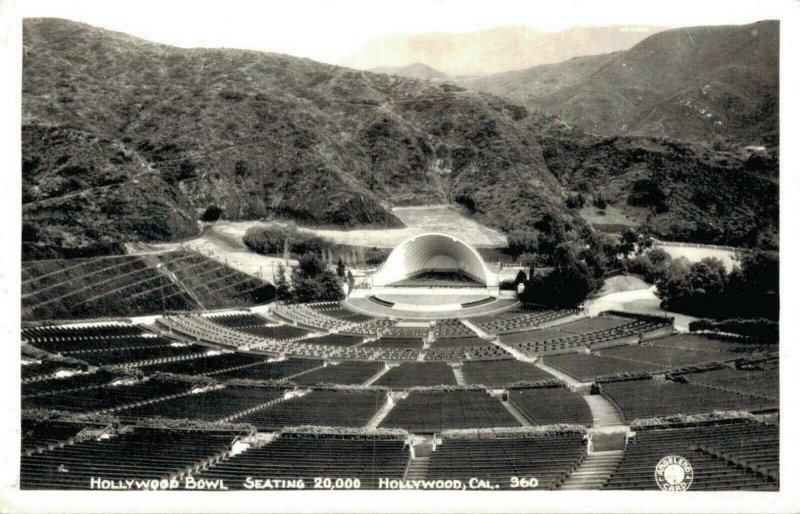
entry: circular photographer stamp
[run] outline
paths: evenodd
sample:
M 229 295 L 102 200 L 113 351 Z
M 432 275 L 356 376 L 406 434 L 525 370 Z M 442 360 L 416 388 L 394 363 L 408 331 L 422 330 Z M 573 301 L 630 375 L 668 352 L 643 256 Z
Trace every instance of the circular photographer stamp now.
M 688 460 L 682 457 L 673 455 L 665 457 L 658 462 L 655 471 L 655 480 L 660 489 L 667 491 L 684 491 L 688 490 L 692 482 L 694 473 L 693 468 Z

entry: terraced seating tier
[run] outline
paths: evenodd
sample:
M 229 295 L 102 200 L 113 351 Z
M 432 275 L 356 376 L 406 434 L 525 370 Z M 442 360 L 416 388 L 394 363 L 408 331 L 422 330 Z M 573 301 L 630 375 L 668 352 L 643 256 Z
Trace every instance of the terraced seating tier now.
M 362 345 L 367 348 L 408 348 L 421 349 L 424 343 L 421 338 L 401 337 L 382 337 L 380 338 Z
M 673 369 L 691 365 L 696 365 L 713 362 L 721 362 L 735 359 L 738 355 L 714 351 L 694 350 L 673 347 L 657 346 L 644 344 L 642 345 L 632 345 L 600 350 L 599 354 L 611 357 L 622 358 L 632 361 L 656 365 L 663 370 Z
M 312 334 L 311 330 L 285 325 L 261 325 L 257 326 L 241 327 L 237 329 L 250 334 L 251 334 L 275 340 L 287 340 L 305 336 Z
M 266 319 L 254 314 L 244 313 L 233 313 L 230 314 L 207 316 L 207 318 L 214 322 L 227 327 L 237 328 L 264 325 L 267 321 Z
M 315 390 L 303 396 L 293 398 L 241 417 L 236 421 L 252 424 L 260 430 L 279 430 L 285 427 L 309 425 L 355 427 L 364 427 L 385 402 L 385 393 L 380 391 L 362 390 L 357 391 L 343 390 Z
M 220 421 L 236 414 L 265 404 L 282 397 L 286 389 L 254 387 L 228 386 L 166 400 L 162 402 L 147 404 L 125 409 L 117 413 L 120 419 L 127 421 L 157 417 L 177 419 L 192 419 L 208 421 Z
M 434 328 L 434 335 L 437 339 L 440 338 L 459 337 L 475 336 L 474 331 L 457 319 L 447 319 L 443 320 L 438 320 Z
M 395 405 L 381 423 L 381 427 L 405 429 L 413 433 L 437 433 L 447 429 L 515 427 L 520 424 L 509 411 L 496 399 L 483 390 L 450 390 L 448 391 L 413 391 Z
M 418 386 L 456 385 L 456 379 L 452 369 L 449 365 L 439 362 L 406 362 L 392 368 L 379 379 L 374 385 L 378 385 L 396 388 L 404 388 Z
M 23 454 L 39 450 L 46 450 L 56 446 L 60 446 L 72 442 L 75 436 L 85 429 L 95 427 L 95 425 L 54 420 L 45 420 L 21 419 L 21 447 Z
M 683 378 L 692 383 L 734 392 L 745 395 L 759 396 L 772 399 L 777 401 L 779 397 L 779 372 L 777 366 L 773 369 L 757 370 L 727 368 L 698 373 L 684 374 Z
M 263 356 L 243 353 L 222 353 L 224 354 L 206 355 L 195 358 L 173 362 L 160 363 L 138 367 L 146 373 L 162 372 L 189 375 L 201 375 L 210 374 L 225 370 L 266 362 L 267 358 Z
M 100 370 L 93 373 L 83 373 L 67 377 L 50 379 L 31 382 L 26 382 L 22 384 L 22 396 L 28 396 L 58 392 L 65 392 L 104 385 L 108 384 L 116 379 L 122 378 L 124 376 L 109 372 Z
M 699 385 L 661 380 L 638 380 L 619 382 L 606 382 L 601 385 L 602 393 L 619 407 L 626 422 L 630 422 L 636 419 L 679 414 L 689 414 L 706 413 L 718 410 L 743 410 L 756 412 L 777 408 L 777 401 L 738 394 L 710 388 Z
M 555 380 L 554 376 L 532 364 L 512 359 L 505 360 L 465 362 L 461 368 L 467 384 L 478 384 L 490 387 L 501 386 L 518 382 L 536 382 L 546 380 Z
M 362 384 L 375 375 L 384 368 L 384 363 L 380 362 L 362 361 L 344 361 L 336 365 L 329 365 L 324 367 L 296 377 L 292 381 L 301 385 L 328 384 L 355 385 Z
M 623 373 L 631 373 L 654 372 L 663 368 L 658 365 L 621 359 L 605 355 L 581 353 L 569 353 L 566 354 L 544 356 L 543 361 L 547 364 L 584 382 L 592 381 L 598 378 Z
M 137 335 L 133 336 L 123 336 L 104 338 L 79 338 L 75 340 L 51 340 L 41 339 L 30 344 L 51 353 L 55 353 L 63 355 L 79 355 L 84 352 L 129 349 L 170 346 L 174 341 L 161 337 L 150 335 Z
M 266 477 L 278 479 L 303 479 L 305 488 L 312 488 L 315 478 L 322 477 L 349 479 L 359 479 L 361 489 L 377 489 L 379 478 L 402 479 L 411 454 L 402 439 L 370 436 L 350 436 L 285 434 L 265 446 L 250 449 L 244 452 L 217 462 L 194 475 L 197 479 L 223 479 L 228 489 L 243 489 L 246 477 Z
M 160 380 L 151 378 L 135 382 L 62 393 L 39 396 L 23 397 L 22 402 L 22 408 L 39 408 L 78 412 L 96 412 L 173 396 L 179 394 L 188 393 L 193 387 L 189 383 Z
M 521 411 L 533 424 L 544 425 L 567 423 L 591 426 L 593 421 L 592 413 L 589 406 L 581 395 L 562 387 L 547 387 L 543 388 L 509 389 L 509 401 Z
M 677 428 L 667 427 L 650 430 L 638 430 L 632 440 L 628 442 L 622 461 L 607 483 L 605 488 L 630 490 L 645 489 L 658 490 L 653 474 L 656 465 L 665 455 L 678 455 L 688 459 L 695 473 L 690 490 L 710 490 L 715 491 L 738 490 L 777 490 L 779 485 L 778 462 L 779 434 L 776 426 L 747 422 L 735 422 L 722 425 L 712 425 L 687 428 Z
M 489 439 L 445 439 L 431 455 L 427 478 L 433 480 L 440 479 L 444 480 L 459 479 L 466 484 L 472 477 L 488 481 L 504 490 L 512 488 L 512 477 L 534 477 L 539 481 L 536 490 L 553 490 L 574 470 L 584 457 L 586 450 L 579 433 L 541 435 L 536 437 Z
M 270 362 L 264 361 L 262 363 L 251 366 L 239 367 L 239 368 L 212 374 L 215 378 L 223 380 L 238 379 L 261 380 L 282 380 L 324 365 L 323 361 L 307 359 L 288 359 L 284 360 Z
M 234 432 L 135 428 L 130 431 L 106 439 L 85 441 L 28 456 L 22 455 L 20 484 L 22 489 L 90 489 L 90 478 L 95 477 L 112 480 L 138 479 L 143 480 L 164 479 L 198 467 L 227 453 L 238 434 Z
M 321 302 L 309 304 L 309 307 L 327 316 L 333 317 L 338 319 L 352 323 L 366 322 L 375 318 L 351 311 L 343 307 L 337 302 Z
M 577 309 L 561 309 L 557 310 L 547 309 L 528 309 L 521 307 L 490 316 L 475 318 L 473 320 L 479 328 L 486 332 L 493 334 L 505 334 L 529 330 L 539 327 L 541 324 L 549 322 L 578 313 Z

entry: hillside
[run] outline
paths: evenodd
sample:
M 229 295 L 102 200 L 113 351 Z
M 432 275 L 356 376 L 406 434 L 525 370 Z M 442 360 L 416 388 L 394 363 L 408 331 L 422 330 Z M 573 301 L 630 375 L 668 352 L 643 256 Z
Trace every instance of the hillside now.
M 403 77 L 410 78 L 430 80 L 433 79 L 442 79 L 447 77 L 446 74 L 422 63 L 416 63 L 405 66 L 395 67 L 377 67 L 367 70 L 374 73 L 381 73 Z
M 690 199 L 703 172 L 692 165 L 698 162 L 725 162 L 719 178 L 734 177 L 731 193 L 743 195 L 729 212 L 699 206 L 688 230 L 735 215 L 734 233 L 761 224 L 773 231 L 778 217 L 763 218 L 774 197 L 752 195 L 749 178 L 765 176 L 768 183 L 778 180 L 774 164 L 759 172 L 749 171 L 738 156 L 714 151 L 708 147 L 620 137 L 618 146 L 570 128 L 549 115 L 529 110 L 495 96 L 468 92 L 451 84 L 357 71 L 286 56 L 239 50 L 178 49 L 64 20 L 32 19 L 24 23 L 23 98 L 23 257 L 36 258 L 120 253 L 122 242 L 177 240 L 199 234 L 197 221 L 209 206 L 220 206 L 227 220 L 288 219 L 319 227 L 394 227 L 402 225 L 390 209 L 395 206 L 458 203 L 476 220 L 503 231 L 534 226 L 547 212 L 576 230 L 585 224 L 576 210 L 566 208 L 566 199 L 577 187 L 608 186 L 608 177 L 623 173 L 662 175 L 677 182 L 668 191 L 686 191 Z M 625 185 L 608 192 L 610 202 L 625 202 Z M 662 210 L 651 214 L 654 224 L 671 215 Z M 670 223 L 664 225 L 663 238 L 670 239 Z M 680 205 L 688 196 L 682 193 L 673 200 Z
M 291 218 L 310 225 L 364 226 L 397 226 L 401 224 L 389 211 L 392 205 L 461 202 L 496 227 L 517 225 L 521 213 L 532 222 L 544 212 L 564 212 L 561 186 L 547 169 L 539 147 L 528 136 L 553 121 L 495 97 L 467 93 L 455 86 L 350 70 L 286 56 L 239 50 L 178 49 L 64 20 L 38 19 L 25 21 L 23 87 L 24 218 L 30 255 L 47 253 L 41 246 L 75 248 L 106 237 L 105 226 L 131 240 L 160 240 L 196 234 L 194 223 L 209 205 L 220 205 L 226 219 Z M 36 134 L 55 130 L 65 142 L 55 146 Z
M 346 66 L 358 69 L 372 69 L 378 67 L 403 67 L 413 63 L 423 63 L 446 74 L 456 76 L 479 76 L 563 61 L 574 57 L 603 54 L 628 49 L 646 37 L 664 29 L 648 26 L 573 27 L 557 32 L 547 32 L 524 26 L 504 26 L 473 32 L 457 33 L 394 34 L 371 41 L 342 62 Z
M 503 96 L 531 108 L 542 110 L 587 130 L 604 134 L 633 134 L 710 141 L 722 139 L 739 144 L 763 144 L 776 147 L 778 138 L 779 42 L 779 21 L 765 21 L 743 26 L 697 27 L 669 30 L 652 35 L 628 50 L 606 55 L 576 58 L 561 63 L 472 79 L 456 80 L 463 87 Z

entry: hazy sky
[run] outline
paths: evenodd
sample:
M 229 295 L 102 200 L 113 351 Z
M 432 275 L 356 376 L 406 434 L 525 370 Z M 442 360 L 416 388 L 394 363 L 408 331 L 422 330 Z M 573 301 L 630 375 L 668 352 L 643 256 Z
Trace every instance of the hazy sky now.
M 712 1 L 702 0 L 670 0 L 665 2 L 577 0 L 524 1 L 520 0 L 394 0 L 390 1 L 332 0 L 295 0 L 271 1 L 219 0 L 214 2 L 165 0 L 18 0 L 17 9 L 23 17 L 62 17 L 132 34 L 146 39 L 183 47 L 233 47 L 284 53 L 337 64 L 372 38 L 395 33 L 466 32 L 501 25 L 528 25 L 542 30 L 553 31 L 576 25 L 591 26 L 640 24 L 670 26 L 741 24 L 768 18 L 777 18 L 787 4 L 781 0 L 745 0 Z

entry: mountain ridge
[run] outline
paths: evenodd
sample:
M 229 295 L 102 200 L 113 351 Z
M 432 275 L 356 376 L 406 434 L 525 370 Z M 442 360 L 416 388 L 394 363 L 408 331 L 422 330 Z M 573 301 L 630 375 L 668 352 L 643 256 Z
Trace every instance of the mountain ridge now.
M 603 139 L 569 127 L 553 116 L 528 109 L 494 95 L 470 92 L 446 82 L 418 80 L 353 70 L 282 55 L 240 50 L 174 48 L 64 20 L 36 19 L 24 21 L 23 92 L 23 255 L 27 258 L 118 252 L 122 242 L 175 240 L 197 235 L 202 214 L 217 205 L 226 220 L 291 219 L 307 225 L 392 227 L 401 224 L 391 212 L 392 206 L 457 203 L 478 221 L 507 232 L 520 229 L 538 230 L 543 219 L 557 220 L 567 233 L 584 230 L 586 222 L 565 202 L 577 189 L 620 171 L 606 167 L 608 163 L 641 177 L 659 172 L 647 162 L 672 167 L 663 155 L 683 154 L 681 166 L 704 166 L 746 177 L 729 192 L 742 198 L 742 212 L 725 230 L 736 237 L 755 227 L 770 199 L 767 185 L 751 188 L 745 179 L 753 174 L 738 156 L 687 143 L 621 137 L 610 155 Z M 649 207 L 626 205 L 629 188 L 617 187 L 608 200 L 636 213 Z M 667 239 L 675 221 L 666 213 L 655 213 L 653 226 Z M 691 175 L 675 173 L 675 190 L 690 188 L 675 199 L 695 194 Z M 698 222 L 711 222 L 717 211 L 693 210 Z M 767 218 L 768 232 L 778 222 Z
M 626 134 L 669 137 L 691 140 L 712 141 L 717 138 L 728 139 L 731 143 L 777 145 L 778 72 L 779 22 L 767 20 L 743 26 L 690 27 L 663 31 L 648 37 L 628 50 L 611 54 L 582 57 L 556 64 L 471 79 L 450 79 L 456 84 L 474 90 L 499 95 L 531 108 L 545 111 L 564 121 L 601 134 Z

